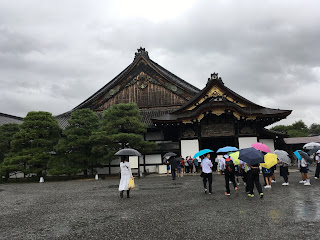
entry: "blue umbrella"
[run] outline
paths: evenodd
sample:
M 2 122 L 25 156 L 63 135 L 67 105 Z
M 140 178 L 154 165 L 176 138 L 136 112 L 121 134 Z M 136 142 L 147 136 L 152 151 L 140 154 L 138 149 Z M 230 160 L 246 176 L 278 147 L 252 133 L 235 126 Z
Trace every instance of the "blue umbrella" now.
M 295 156 L 299 159 L 297 160 L 302 160 L 302 158 L 299 152 L 301 152 L 301 150 L 297 150 L 294 152 Z
M 256 148 L 251 147 L 249 148 L 245 148 L 240 150 L 239 157 L 239 159 L 243 161 L 252 166 L 257 164 L 265 162 L 264 161 L 264 155 L 261 151 L 254 149 Z
M 234 152 L 240 150 L 238 148 L 230 146 L 225 146 L 227 147 L 219 148 L 217 151 L 217 153 L 221 153 Z
M 195 154 L 193 158 L 196 158 L 207 153 L 212 152 L 214 151 L 209 149 L 208 149 L 205 149 L 201 150 Z

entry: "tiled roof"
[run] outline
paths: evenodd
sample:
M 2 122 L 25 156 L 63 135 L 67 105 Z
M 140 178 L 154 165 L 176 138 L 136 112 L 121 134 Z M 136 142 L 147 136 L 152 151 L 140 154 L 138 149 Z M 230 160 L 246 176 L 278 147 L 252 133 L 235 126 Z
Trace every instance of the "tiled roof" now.
M 142 123 L 146 124 L 149 128 L 154 126 L 151 120 L 153 118 L 155 118 L 162 116 L 161 115 L 170 113 L 173 111 L 177 110 L 177 108 L 161 108 L 159 109 L 140 109 L 140 113 L 142 117 Z M 72 111 L 71 111 L 55 116 L 61 128 L 64 129 L 68 126 L 68 121 L 71 115 Z M 99 117 L 102 117 L 102 113 L 98 112 Z
M 288 138 L 284 138 L 284 142 L 287 144 L 305 144 L 311 142 L 315 142 L 320 143 L 320 136 L 315 136 L 313 137 L 302 137 Z
M 14 123 L 19 124 L 23 123 L 23 118 L 15 116 L 2 113 L 0 113 L 0 125 L 2 125 L 10 123 Z
M 140 109 L 140 113 L 142 116 L 142 122 L 146 124 L 148 127 L 152 127 L 153 125 L 151 119 L 157 118 L 165 114 L 168 114 L 178 109 L 176 108 L 166 108 L 162 109 Z

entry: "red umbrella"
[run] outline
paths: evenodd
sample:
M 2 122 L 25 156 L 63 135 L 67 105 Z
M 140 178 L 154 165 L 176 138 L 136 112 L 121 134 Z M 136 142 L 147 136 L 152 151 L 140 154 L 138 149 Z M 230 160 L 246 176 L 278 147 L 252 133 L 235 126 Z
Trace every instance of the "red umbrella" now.
M 271 152 L 268 146 L 262 143 L 257 142 L 257 143 L 252 144 L 251 146 L 256 149 L 261 151 L 264 152 L 268 153 Z

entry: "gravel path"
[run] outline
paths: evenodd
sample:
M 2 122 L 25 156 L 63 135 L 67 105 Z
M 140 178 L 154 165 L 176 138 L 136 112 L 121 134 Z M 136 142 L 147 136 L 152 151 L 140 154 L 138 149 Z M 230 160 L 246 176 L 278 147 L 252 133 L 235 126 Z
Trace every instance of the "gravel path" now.
M 264 199 L 259 199 L 257 195 L 253 198 L 248 198 L 242 183 L 239 188 L 239 193 L 231 192 L 231 197 L 224 196 L 224 176 L 213 174 L 213 195 L 204 194 L 200 177 L 196 175 L 182 177 L 174 181 L 168 176 L 150 175 L 144 178 L 136 179 L 136 188 L 132 192 L 130 199 L 124 198 L 120 200 L 118 190 L 119 178 L 100 180 L 14 184 L 0 184 L 0 239 L 271 239 L 320 239 L 319 231 L 320 217 L 320 180 L 311 179 L 311 186 L 304 186 L 298 182 L 301 178 L 299 173 L 295 171 L 289 174 L 290 186 L 281 186 L 282 180 L 277 172 L 277 183 L 273 184 L 271 189 L 264 189 L 265 195 Z

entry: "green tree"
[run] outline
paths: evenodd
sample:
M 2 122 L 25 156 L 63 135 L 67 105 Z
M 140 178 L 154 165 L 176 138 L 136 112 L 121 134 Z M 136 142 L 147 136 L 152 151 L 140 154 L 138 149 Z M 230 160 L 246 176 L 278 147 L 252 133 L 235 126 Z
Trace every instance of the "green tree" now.
M 120 149 L 129 147 L 137 150 L 145 154 L 151 151 L 155 147 L 155 143 L 143 140 L 143 135 L 146 131 L 146 125 L 141 122 L 141 117 L 138 106 L 134 103 L 123 103 L 112 106 L 104 111 L 100 129 L 92 134 L 91 138 L 95 143 L 95 144 L 92 150 L 95 153 L 99 156 L 101 162 L 106 163 L 118 157 L 113 155 Z
M 14 135 L 19 131 L 19 124 L 9 123 L 10 124 L 5 124 L 1 126 L 0 127 L 0 176 L 4 175 L 6 180 L 10 177 L 9 176 L 10 171 L 4 166 L 3 165 L 4 158 L 7 156 L 11 149 L 11 145 L 10 145 Z
M 29 112 L 20 126 L 20 131 L 15 134 L 11 144 L 12 150 L 4 160 L 3 165 L 8 171 L 21 171 L 26 174 L 33 173 L 39 176 L 46 174 L 47 164 L 49 160 L 53 157 L 53 148 L 60 137 L 61 130 L 56 119 L 48 112 Z
M 88 173 L 88 169 L 94 170 L 92 169 L 96 164 L 96 159 L 92 151 L 92 142 L 90 138 L 92 132 L 97 130 L 99 126 L 99 118 L 96 113 L 89 109 L 80 109 L 72 112 L 71 116 L 68 122 L 69 124 L 63 132 L 63 138 L 61 138 L 55 148 L 58 156 L 57 160 L 50 162 L 49 167 L 49 173 L 54 175 L 58 175 L 65 174 L 70 175 L 82 172 L 83 171 L 86 176 Z
M 311 124 L 311 125 L 309 129 L 309 134 L 313 136 L 317 136 L 320 135 L 320 124 L 316 124 L 315 123 Z
M 300 120 L 298 121 L 297 121 L 291 125 L 281 125 L 275 126 L 270 130 L 287 133 L 289 136 L 290 137 L 304 137 L 308 136 L 309 132 L 309 130 L 306 124 L 301 120 Z

